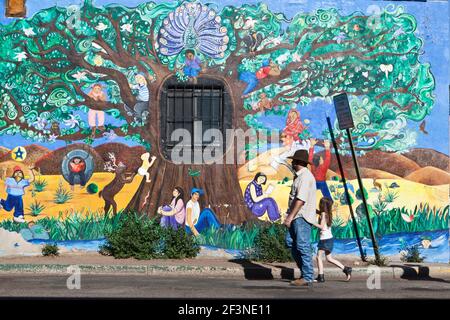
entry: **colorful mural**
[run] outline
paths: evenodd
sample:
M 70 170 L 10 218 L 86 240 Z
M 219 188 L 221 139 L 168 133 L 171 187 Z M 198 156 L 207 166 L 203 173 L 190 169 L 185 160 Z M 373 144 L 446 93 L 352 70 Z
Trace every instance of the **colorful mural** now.
M 247 1 L 237 5 L 235 1 L 116 1 L 86 0 L 81 4 L 66 0 L 60 5 L 45 1 L 29 4 L 26 19 L 4 18 L 0 20 L 0 179 L 1 226 L 14 231 L 30 221 L 45 225 L 52 240 L 101 240 L 102 234 L 63 236 L 50 228 L 57 223 L 83 224 L 86 219 L 111 220 L 126 209 L 161 218 L 163 225 L 176 228 L 183 225 L 197 237 L 218 228 L 258 220 L 280 223 L 284 221 L 293 174 L 289 169 L 288 157 L 301 148 L 308 150 L 313 174 L 316 180 L 318 200 L 325 195 L 335 202 L 334 236 L 343 243 L 337 253 L 355 252 L 354 230 L 326 119 L 331 118 L 360 232 L 366 238 L 370 238 L 361 198 L 362 191 L 367 195 L 370 215 L 383 252 L 389 254 L 404 243 L 419 243 L 428 261 L 449 261 L 448 232 L 449 213 L 448 104 L 449 63 L 448 32 L 448 3 L 413 3 L 403 4 L 375 1 L 315 1 L 267 2 Z M 220 81 L 230 101 L 224 112 L 231 115 L 231 127 L 263 133 L 256 142 L 248 142 L 239 158 L 231 164 L 176 164 L 165 156 L 161 119 L 167 111 L 162 109 L 162 97 L 173 83 L 200 90 L 208 88 L 207 79 Z M 347 134 L 338 129 L 332 98 L 343 91 L 348 94 L 355 125 L 352 135 L 362 173 L 365 190 L 358 190 Z M 280 140 L 272 141 L 263 137 L 274 131 L 280 135 Z M 185 110 L 176 110 L 175 118 L 188 119 Z

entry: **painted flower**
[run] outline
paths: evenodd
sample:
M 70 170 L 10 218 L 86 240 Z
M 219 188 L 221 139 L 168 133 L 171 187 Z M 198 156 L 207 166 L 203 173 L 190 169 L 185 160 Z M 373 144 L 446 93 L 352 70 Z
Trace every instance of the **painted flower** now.
M 205 5 L 198 3 L 185 3 L 172 12 L 163 20 L 163 24 L 158 36 L 158 41 L 160 53 L 166 56 L 172 56 L 177 55 L 184 50 L 189 49 L 195 50 L 214 59 L 224 57 L 224 53 L 228 46 L 229 38 L 227 35 L 227 29 L 221 25 L 221 17 Z
M 294 53 L 292 56 L 292 60 L 293 62 L 297 62 L 301 61 L 301 57 L 298 53 Z
M 79 71 L 73 75 L 73 79 L 74 78 L 79 82 L 80 82 L 86 78 L 86 72 L 83 72 Z
M 133 32 L 132 31 L 132 27 L 134 27 L 130 24 L 129 23 L 125 24 L 120 27 L 122 32 L 126 32 L 125 31 L 129 33 Z
M 244 30 L 249 30 L 249 29 L 253 30 L 255 26 L 256 22 L 256 20 L 254 20 L 254 19 L 250 17 L 251 18 L 246 19 L 246 20 L 243 27 Z
M 59 136 L 52 134 L 48 136 L 48 141 L 51 142 L 55 142 L 57 137 Z
M 34 28 L 29 27 L 31 28 L 24 28 L 23 30 L 24 34 L 28 37 L 36 35 L 33 29 Z
M 104 61 L 102 57 L 98 55 L 96 55 L 93 60 L 94 64 L 95 65 L 97 66 L 101 66 L 102 65 Z
M 65 120 L 63 120 L 64 124 L 68 127 L 72 129 L 79 125 L 79 121 L 76 119 L 74 115 L 70 115 L 70 118 Z
M 48 121 L 45 119 L 40 117 L 39 116 L 33 124 L 36 128 L 36 129 L 41 130 L 45 129 L 46 125 L 47 127 Z
M 340 32 L 338 35 L 333 38 L 333 40 L 334 40 L 339 44 L 344 40 L 346 39 L 346 34 L 344 32 Z
M 22 61 L 26 59 L 27 59 L 27 53 L 25 52 L 18 52 L 20 53 L 16 53 L 15 58 L 19 61 L 21 62 Z

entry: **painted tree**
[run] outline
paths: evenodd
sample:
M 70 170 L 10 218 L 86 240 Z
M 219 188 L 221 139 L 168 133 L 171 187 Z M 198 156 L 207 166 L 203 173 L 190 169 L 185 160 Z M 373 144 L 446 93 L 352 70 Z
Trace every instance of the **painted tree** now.
M 413 140 L 405 127 L 408 121 L 420 121 L 429 114 L 433 101 L 434 80 L 430 72 L 430 66 L 419 62 L 422 40 L 415 35 L 416 20 L 400 8 L 387 8 L 375 16 L 367 16 L 359 12 L 343 17 L 334 9 L 297 14 L 289 21 L 283 14 L 271 12 L 265 4 L 219 7 L 193 2 L 143 3 L 134 9 L 114 4 L 97 8 L 88 0 L 81 8 L 74 6 L 66 8 L 53 7 L 39 12 L 32 17 L 0 27 L 0 98 L 2 105 L 0 112 L 0 134 L 18 134 L 37 141 L 92 141 L 91 128 L 81 120 L 80 113 L 89 109 L 105 111 L 124 122 L 118 126 L 106 126 L 107 133 L 138 141 L 158 156 L 157 169 L 152 171 L 152 184 L 143 181 L 127 207 L 154 215 L 164 199 L 161 194 L 179 184 L 188 190 L 194 185 L 206 190 L 205 202 L 213 208 L 223 222 L 240 223 L 253 217 L 244 204 L 240 192 L 228 192 L 240 189 L 237 174 L 237 163 L 229 165 L 175 165 L 161 156 L 160 111 L 158 101 L 164 82 L 175 75 L 180 82 L 188 79 L 182 71 L 186 49 L 193 49 L 205 65 L 199 77 L 219 79 L 225 83 L 232 100 L 233 127 L 261 130 L 256 113 L 251 108 L 263 91 L 275 106 L 273 112 L 286 115 L 291 105 L 306 105 L 314 98 L 328 99 L 337 93 L 346 92 L 351 96 L 356 120 L 355 142 L 360 148 L 398 151 Z M 140 121 L 127 114 L 124 104 L 134 106 L 137 100 L 133 88 L 136 72 L 146 77 L 151 98 L 148 105 L 149 121 Z M 279 65 L 280 72 L 255 81 L 250 89 L 243 75 L 251 76 L 270 61 Z M 95 100 L 86 93 L 92 84 L 100 82 L 108 89 L 108 101 Z M 52 123 L 64 124 L 57 134 L 50 128 Z M 337 131 L 342 148 L 347 145 L 343 136 Z M 195 170 L 201 171 L 199 176 L 188 175 Z

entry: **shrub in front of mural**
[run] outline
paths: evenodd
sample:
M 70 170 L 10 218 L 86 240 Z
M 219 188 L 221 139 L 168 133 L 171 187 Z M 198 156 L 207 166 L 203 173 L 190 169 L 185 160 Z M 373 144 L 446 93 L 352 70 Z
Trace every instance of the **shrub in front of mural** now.
M 413 263 L 413 262 L 417 263 L 421 263 L 424 261 L 425 257 L 422 256 L 419 250 L 419 246 L 418 245 L 414 245 L 412 246 L 403 248 L 401 251 L 401 261 Z
M 177 230 L 170 228 L 166 228 L 162 231 L 164 244 L 163 247 L 164 257 L 170 259 L 176 259 L 193 258 L 197 256 L 200 251 L 200 247 L 196 241 L 195 237 L 192 236 L 185 232 L 184 228 L 180 228 Z
M 254 244 L 254 248 L 248 251 L 247 257 L 251 259 L 257 261 L 274 262 L 284 262 L 293 261 L 292 257 L 291 252 L 286 246 L 285 238 L 286 234 L 286 227 L 283 225 L 275 224 L 271 226 L 263 226 L 256 237 Z
M 42 254 L 43 256 L 52 257 L 59 256 L 59 249 L 57 245 L 55 244 L 45 244 L 42 249 Z
M 101 249 L 102 253 L 114 256 L 116 258 L 129 258 L 133 257 L 139 259 L 172 258 L 172 259 L 191 258 L 195 257 L 199 253 L 200 249 L 193 236 L 186 233 L 184 229 L 180 229 L 175 231 L 170 228 L 165 228 L 161 227 L 158 221 L 135 213 L 129 213 L 123 216 L 118 228 L 106 234 L 106 243 Z

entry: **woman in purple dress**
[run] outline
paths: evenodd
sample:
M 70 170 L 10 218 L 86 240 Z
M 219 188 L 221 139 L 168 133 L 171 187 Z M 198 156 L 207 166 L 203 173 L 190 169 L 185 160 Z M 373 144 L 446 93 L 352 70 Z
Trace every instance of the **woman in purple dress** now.
M 275 200 L 271 198 L 265 193 L 263 191 L 262 185 L 265 185 L 267 181 L 267 176 L 262 173 L 257 173 L 252 181 L 247 185 L 244 196 L 245 201 L 250 210 L 258 217 L 261 217 L 267 212 L 269 218 L 272 222 L 280 219 L 280 214 L 278 206 Z
M 161 214 L 162 216 L 160 223 L 161 226 L 165 227 L 169 227 L 176 230 L 180 227 L 184 228 L 186 215 L 186 212 L 184 204 L 184 190 L 180 187 L 175 187 L 173 191 L 173 196 L 170 206 L 166 205 L 158 208 L 158 214 Z

